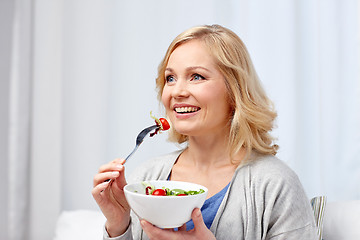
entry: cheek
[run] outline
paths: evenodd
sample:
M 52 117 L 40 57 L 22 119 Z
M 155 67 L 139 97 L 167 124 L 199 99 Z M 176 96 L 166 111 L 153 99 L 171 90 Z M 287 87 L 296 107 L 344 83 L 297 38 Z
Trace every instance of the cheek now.
M 216 109 L 216 112 L 220 113 L 227 115 L 231 112 L 231 102 L 230 104 L 228 93 L 225 91 L 228 91 L 224 88 L 218 87 L 220 88 L 209 90 L 208 92 L 214 93 L 212 95 L 208 97 L 208 100 L 211 106 L 213 106 L 214 109 Z
M 165 86 L 162 92 L 161 99 L 162 102 L 166 109 L 168 109 L 170 106 L 170 95 L 168 91 L 167 90 L 166 86 Z

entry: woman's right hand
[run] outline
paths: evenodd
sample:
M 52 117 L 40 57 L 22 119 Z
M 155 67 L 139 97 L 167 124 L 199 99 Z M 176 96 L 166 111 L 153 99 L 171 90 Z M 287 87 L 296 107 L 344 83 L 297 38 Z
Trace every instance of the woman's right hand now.
M 93 196 L 107 220 L 105 226 L 108 233 L 110 237 L 114 237 L 119 236 L 125 232 L 129 225 L 130 221 L 130 208 L 127 202 L 124 194 L 123 187 L 127 184 L 126 181 L 124 171 L 124 167 L 125 159 L 115 159 L 109 163 L 104 165 L 99 168 L 99 172 L 94 176 L 94 187 L 92 191 Z M 114 181 L 106 181 L 110 179 Z

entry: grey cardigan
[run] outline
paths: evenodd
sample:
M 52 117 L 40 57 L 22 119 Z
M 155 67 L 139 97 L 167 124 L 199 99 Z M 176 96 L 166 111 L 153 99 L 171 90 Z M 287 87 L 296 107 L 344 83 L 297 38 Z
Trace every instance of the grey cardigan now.
M 210 228 L 217 240 L 231 240 L 235 239 L 258 240 L 263 240 L 267 239 L 276 240 L 313 240 L 318 239 L 314 217 L 310 203 L 296 174 L 280 160 L 273 156 L 256 154 L 258 153 L 253 153 L 248 163 L 239 166 L 236 170 L 226 194 L 220 206 L 213 222 Z M 148 180 L 163 180 L 167 179 L 175 162 L 182 151 L 177 151 L 167 155 L 156 158 L 146 162 L 136 170 L 129 180 L 128 183 Z M 123 235 L 110 239 L 104 230 L 104 239 L 125 240 L 148 240 L 148 238 L 141 228 L 138 218 L 133 213 L 130 227 Z

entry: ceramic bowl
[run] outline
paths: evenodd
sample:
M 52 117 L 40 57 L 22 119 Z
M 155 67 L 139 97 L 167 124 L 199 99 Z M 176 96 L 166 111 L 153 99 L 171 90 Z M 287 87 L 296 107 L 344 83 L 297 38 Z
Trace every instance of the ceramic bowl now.
M 201 208 L 207 196 L 208 190 L 206 187 L 196 184 L 187 182 L 155 180 L 153 181 L 148 181 L 130 184 L 126 185 L 124 188 L 125 196 L 132 210 L 140 219 L 144 219 L 158 227 L 163 228 L 174 228 L 179 227 L 191 219 L 191 214 L 194 208 Z M 152 185 L 157 189 L 159 188 L 180 189 L 187 191 L 191 190 L 198 191 L 203 188 L 204 192 L 196 195 L 178 196 L 161 196 L 145 195 L 145 187 L 144 183 Z

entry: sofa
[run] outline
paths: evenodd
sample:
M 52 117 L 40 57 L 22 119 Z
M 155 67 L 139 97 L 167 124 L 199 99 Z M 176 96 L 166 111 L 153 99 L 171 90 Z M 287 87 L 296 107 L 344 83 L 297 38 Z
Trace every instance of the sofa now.
M 318 214 L 320 224 L 319 229 L 322 230 L 322 239 L 327 240 L 360 240 L 360 200 L 354 201 L 346 201 L 321 203 L 323 207 L 323 211 Z M 65 211 L 60 214 L 57 223 L 54 240 L 97 240 L 101 239 L 103 227 L 105 220 L 105 218 L 100 211 L 90 210 L 78 210 L 74 211 Z

